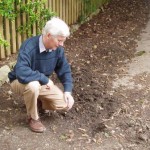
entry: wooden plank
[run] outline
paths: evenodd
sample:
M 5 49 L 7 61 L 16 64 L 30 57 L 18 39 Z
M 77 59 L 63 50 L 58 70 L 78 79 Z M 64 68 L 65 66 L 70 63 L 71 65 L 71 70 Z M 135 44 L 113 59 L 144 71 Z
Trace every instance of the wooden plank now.
M 77 15 L 78 7 L 78 0 L 76 0 L 76 6 L 75 10 L 76 14 L 76 18 L 75 19 L 77 23 L 78 20 L 78 13 Z
M 36 24 L 35 22 L 32 26 L 32 36 L 36 36 Z M 34 2 L 34 0 L 31 1 Z
M 52 11 L 54 11 L 53 6 L 53 0 L 51 0 L 51 7 Z
M 72 7 L 73 11 L 73 24 L 77 21 L 75 20 L 76 18 L 76 0 L 73 0 L 73 7 L 72 5 L 73 9 Z
M 17 51 L 19 49 L 22 41 L 22 39 L 21 35 L 18 31 L 16 36 L 17 42 L 17 46 L 16 44 Z M 16 28 L 18 28 L 21 24 L 21 15 L 19 14 L 16 19 Z M 17 8 L 18 9 L 21 7 L 18 5 Z
M 83 13 L 85 19 L 86 16 L 86 3 L 84 1 L 83 6 Z
M 81 0 L 78 0 L 78 6 L 77 10 L 78 20 L 80 19 L 81 15 Z
M 26 40 L 29 37 L 28 33 L 30 33 L 31 32 L 31 28 L 29 28 L 26 30 L 25 34 L 27 34 L 25 35 L 25 39 L 24 40 Z M 25 23 L 28 24 L 28 21 L 29 21 L 29 15 L 25 13 Z M 31 0 L 25 0 L 25 4 L 27 4 L 28 3 L 28 1 L 31 1 Z M 30 36 L 31 36 L 31 35 Z
M 3 22 L 3 18 L 4 17 L 0 16 L 0 33 L 3 40 L 4 38 L 4 33 Z M 4 46 L 0 45 L 0 59 L 2 59 L 6 57 L 5 54 L 5 50 Z
M 58 3 L 59 7 L 59 16 L 63 21 L 64 19 L 63 16 L 64 18 L 63 13 L 62 4 L 63 2 L 62 1 L 64 0 L 59 0 L 59 5 Z
M 77 10 L 77 14 L 78 22 L 81 15 L 81 0 L 76 0 L 78 1 Z
M 49 8 L 50 1 L 48 0 L 47 0 L 48 10 Z
M 71 3 L 72 5 L 71 0 L 66 0 L 67 4 L 66 2 L 66 18 L 68 22 L 69 25 L 71 25 L 71 20 L 72 22 L 71 18 L 72 20 L 71 16 L 72 12 L 71 7 L 72 6 Z
M 60 12 L 59 5 L 60 7 L 59 1 L 61 0 L 55 0 L 56 2 L 56 11 L 59 17 L 60 17 Z
M 75 23 L 76 23 L 78 19 L 77 14 L 78 1 L 79 0 L 76 0 L 75 9 Z
M 77 6 L 77 0 L 75 0 L 74 9 L 74 23 L 76 23 L 77 19 L 77 12 L 76 14 Z
M 48 2 L 47 1 L 48 5 L 48 9 L 50 9 L 50 0 L 47 0 Z
M 68 19 L 70 26 L 72 22 L 72 9 L 71 11 L 72 7 L 72 1 L 70 0 L 68 0 L 69 4 L 68 2 Z
M 11 53 L 14 53 L 12 54 L 16 53 L 16 30 L 15 21 L 11 21 L 11 35 L 10 33 L 11 37 L 11 43 L 10 41 L 11 45 Z
M 32 27 L 31 27 L 27 29 L 26 34 L 26 38 L 30 37 L 32 34 Z M 30 19 L 28 14 L 26 14 L 26 22 L 28 25 L 29 19 Z M 26 4 L 27 4 L 32 0 L 25 0 Z
M 57 0 L 57 11 L 60 18 L 60 0 Z
M 10 23 L 8 19 L 4 19 L 5 28 L 4 29 L 5 32 L 3 33 L 5 33 L 4 36 L 6 40 L 7 40 L 10 45 L 10 46 L 6 47 L 5 48 L 5 53 L 7 57 L 10 56 L 11 53 L 11 45 L 10 42 L 11 44 L 10 39 L 10 24 L 8 23 Z
M 50 11 L 53 11 L 52 6 L 53 8 L 53 0 L 49 0 L 49 4 L 48 9 L 49 7 Z
M 84 12 L 85 12 L 85 17 L 87 17 L 88 16 L 87 5 L 86 3 L 84 3 Z M 90 9 L 89 9 L 89 12 L 90 12 Z M 90 3 L 90 2 L 89 2 Z M 90 8 L 90 7 L 89 7 Z
M 49 4 L 48 0 L 45 2 L 45 8 L 48 9 L 48 2 Z
M 68 23 L 66 17 L 66 0 L 63 0 L 62 5 L 62 19 L 67 23 Z
M 73 24 L 73 0 L 71 0 L 71 24 Z
M 56 4 L 56 1 L 54 0 L 52 0 L 52 9 L 55 13 L 56 11 L 56 6 L 55 8 Z
M 75 0 L 71 0 L 71 24 L 73 24 L 73 4 L 74 2 L 73 1 Z
M 84 9 L 83 5 L 84 7 L 84 2 L 82 0 L 81 5 L 81 16 L 83 20 L 84 15 L 83 11 L 84 13 L 84 11 L 83 7 Z
M 22 15 L 22 25 L 26 25 L 27 21 L 26 20 L 26 14 L 24 12 Z M 26 31 L 23 31 L 22 36 L 22 42 L 26 40 L 27 39 L 27 35 Z M 26 4 L 26 1 L 23 1 L 23 4 Z
M 52 7 L 52 0 L 48 0 L 48 8 L 51 9 Z
M 16 39 L 16 19 L 13 21 L 12 20 L 10 24 L 11 32 L 10 36 L 11 34 L 11 52 L 12 54 L 16 53 L 16 42 L 17 44 Z M 17 7 L 15 5 L 14 3 L 14 7 Z
M 6 56 L 2 54 L 3 50 L 2 51 L 3 46 L 1 44 L 0 46 L 0 60 L 4 59 L 5 57 Z
M 32 36 L 36 36 L 36 24 L 35 22 L 32 26 Z

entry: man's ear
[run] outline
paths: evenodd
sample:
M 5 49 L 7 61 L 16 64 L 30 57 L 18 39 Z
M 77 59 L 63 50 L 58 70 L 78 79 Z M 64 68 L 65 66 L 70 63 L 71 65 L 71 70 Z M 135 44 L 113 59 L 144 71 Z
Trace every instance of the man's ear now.
M 49 32 L 47 35 L 48 40 L 49 39 L 51 38 L 51 34 Z

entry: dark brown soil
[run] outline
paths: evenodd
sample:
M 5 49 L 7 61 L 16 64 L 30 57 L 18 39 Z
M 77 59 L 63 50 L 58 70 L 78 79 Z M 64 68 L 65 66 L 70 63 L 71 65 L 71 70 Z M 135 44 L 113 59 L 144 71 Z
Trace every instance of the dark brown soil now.
M 118 76 L 122 76 L 122 72 L 121 68 L 133 58 L 135 53 L 135 49 L 137 46 L 137 40 L 140 39 L 140 33 L 147 23 L 150 10 L 150 1 L 146 0 L 112 0 L 109 4 L 104 7 L 104 11 L 102 11 L 91 20 L 82 25 L 66 42 L 66 53 L 72 68 L 74 83 L 73 95 L 75 99 L 75 104 L 72 110 L 68 113 L 58 112 L 53 112 L 49 115 L 42 115 L 41 118 L 47 128 L 47 132 L 43 134 L 38 134 L 31 132 L 28 128 L 26 121 L 26 110 L 22 98 L 19 97 L 11 93 L 9 84 L 4 84 L 0 89 L 0 143 L 2 150 L 17 150 L 28 150 L 32 149 L 40 150 L 55 149 L 66 150 L 71 149 L 75 150 L 84 149 L 89 150 L 93 149 L 102 150 L 150 150 L 150 142 L 149 125 L 143 124 L 143 119 L 137 119 L 137 115 L 136 108 L 139 112 L 141 104 L 134 101 L 136 99 L 149 99 L 149 95 L 144 93 L 145 89 L 142 89 L 140 94 L 136 89 L 132 90 L 124 90 L 121 88 L 112 94 L 112 81 Z M 1 61 L 0 64 L 5 64 L 10 61 Z M 145 110 L 146 118 L 150 112 Z M 145 80 L 149 81 L 149 76 L 147 76 Z M 135 80 L 139 81 L 138 76 Z

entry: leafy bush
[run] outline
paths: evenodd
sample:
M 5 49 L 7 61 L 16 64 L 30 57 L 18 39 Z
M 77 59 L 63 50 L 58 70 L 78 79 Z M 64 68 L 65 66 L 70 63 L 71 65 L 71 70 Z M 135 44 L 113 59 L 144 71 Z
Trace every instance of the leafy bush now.
M 18 27 L 17 32 L 18 30 L 21 34 L 23 32 L 28 34 L 29 37 L 31 34 L 31 28 L 35 23 L 38 31 L 38 33 L 40 33 L 42 28 L 47 20 L 48 20 L 53 16 L 56 14 L 50 10 L 45 8 L 45 2 L 47 2 L 47 0 L 37 0 L 31 1 L 33 0 L 28 0 L 27 3 L 23 3 L 23 1 L 21 0 L 0 0 L 0 16 L 2 16 L 11 20 L 12 21 L 14 21 L 17 16 L 21 14 L 21 15 L 24 14 L 28 17 L 27 22 Z M 5 40 L 4 41 L 0 35 L 0 45 L 8 46 L 7 42 Z

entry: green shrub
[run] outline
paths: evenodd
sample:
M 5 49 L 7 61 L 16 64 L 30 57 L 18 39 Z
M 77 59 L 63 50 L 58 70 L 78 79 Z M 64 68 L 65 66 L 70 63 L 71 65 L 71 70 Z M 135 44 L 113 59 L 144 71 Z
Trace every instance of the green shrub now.
M 48 20 L 53 16 L 56 14 L 50 10 L 45 8 L 45 2 L 46 4 L 47 0 L 34 0 L 34 2 L 31 0 L 27 0 L 27 3 L 24 4 L 22 1 L 23 0 L 0 0 L 0 16 L 4 16 L 3 17 L 8 19 L 12 21 L 14 21 L 17 16 L 21 14 L 21 15 L 24 14 L 26 15 L 28 19 L 27 19 L 26 23 L 18 27 L 17 31 L 18 31 L 21 33 L 27 33 L 29 37 L 30 35 L 31 37 L 31 29 L 34 24 L 36 24 L 37 29 L 38 33 L 40 33 L 42 28 L 47 20 Z M 0 45 L 8 46 L 8 43 L 0 37 Z

